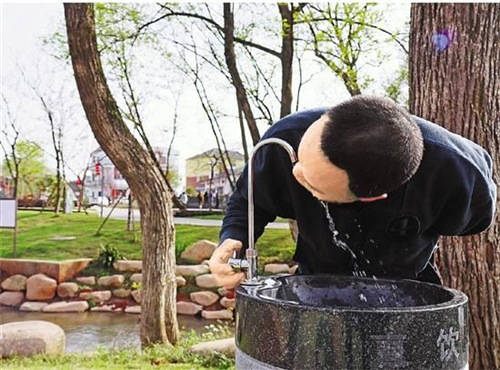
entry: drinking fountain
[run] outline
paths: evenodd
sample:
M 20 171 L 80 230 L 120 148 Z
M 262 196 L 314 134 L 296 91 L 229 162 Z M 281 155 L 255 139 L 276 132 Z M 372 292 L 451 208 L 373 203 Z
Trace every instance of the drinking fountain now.
M 334 275 L 306 275 L 258 277 L 257 254 L 254 243 L 253 161 L 256 151 L 268 144 L 278 144 L 288 152 L 292 163 L 296 163 L 296 156 L 292 147 L 281 139 L 266 139 L 257 144 L 250 157 L 248 164 L 248 247 L 245 259 L 231 258 L 228 263 L 235 269 L 246 272 L 246 278 L 236 289 L 236 369 L 273 370 L 283 369 L 306 370 L 335 369 L 340 370 L 381 369 L 434 370 L 438 369 L 455 370 L 468 370 L 468 297 L 462 292 L 437 285 L 409 280 L 389 279 Z

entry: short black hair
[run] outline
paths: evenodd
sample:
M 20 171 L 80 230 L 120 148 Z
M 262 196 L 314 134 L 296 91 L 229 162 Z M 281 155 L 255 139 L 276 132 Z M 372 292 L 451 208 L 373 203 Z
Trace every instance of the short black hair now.
M 334 165 L 346 171 L 349 178 L 349 188 L 356 197 L 366 197 L 377 196 L 394 190 L 410 179 L 418 169 L 423 155 L 423 140 L 421 132 L 409 113 L 405 109 L 389 99 L 377 97 L 359 95 L 329 109 L 326 113 L 328 120 L 321 135 L 321 148 L 324 153 Z

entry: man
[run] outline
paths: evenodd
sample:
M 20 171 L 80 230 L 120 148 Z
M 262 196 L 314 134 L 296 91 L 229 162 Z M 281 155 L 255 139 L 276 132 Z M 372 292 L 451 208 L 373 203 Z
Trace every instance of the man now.
M 255 159 L 255 237 L 260 237 L 266 224 L 278 217 L 297 219 L 299 233 L 294 259 L 299 265 L 299 273 L 306 274 L 324 273 L 403 278 L 440 283 L 440 276 L 433 263 L 433 255 L 439 235 L 467 235 L 481 232 L 489 226 L 493 218 L 496 198 L 496 187 L 492 180 L 492 162 L 490 156 L 479 146 L 432 123 L 410 115 L 391 100 L 381 98 L 358 96 L 332 108 L 302 111 L 283 118 L 270 128 L 263 138 L 280 138 L 291 144 L 298 154 L 298 163 L 292 164 L 285 150 L 277 145 L 267 145 L 258 152 Z M 246 170 L 237 182 L 237 188 L 229 200 L 220 236 L 220 244 L 210 260 L 211 271 L 222 286 L 234 287 L 244 275 L 233 271 L 226 263 L 233 251 L 247 248 L 247 174 Z
M 180 196 L 180 200 L 182 204 L 187 205 L 188 201 L 188 197 L 185 191 L 183 191 Z

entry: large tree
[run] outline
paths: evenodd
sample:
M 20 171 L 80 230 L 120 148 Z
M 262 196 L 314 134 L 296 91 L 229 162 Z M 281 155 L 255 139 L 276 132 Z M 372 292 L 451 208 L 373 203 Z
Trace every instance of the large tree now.
M 495 182 L 500 184 L 500 48 L 498 44 L 500 37 L 500 7 L 496 4 L 443 4 L 413 4 L 411 12 L 410 65 L 410 109 L 412 113 L 435 122 L 454 132 L 472 140 L 484 147 L 493 157 Z M 470 360 L 471 369 L 500 369 L 500 248 L 500 219 L 498 211 L 492 228 L 482 234 L 464 237 L 443 237 L 438 253 L 438 261 L 445 284 L 464 291 L 470 297 L 470 337 L 471 341 Z
M 174 232 L 171 193 L 164 175 L 149 154 L 134 137 L 124 122 L 119 109 L 108 87 L 103 71 L 96 40 L 94 13 L 93 4 L 70 3 L 65 5 L 65 13 L 69 47 L 76 81 L 81 100 L 89 123 L 95 136 L 101 147 L 126 179 L 139 204 L 141 215 L 143 258 L 143 279 L 141 329 L 141 341 L 143 345 L 160 342 L 175 343 L 178 337 L 178 329 L 175 306 L 176 287 L 175 280 L 175 253 Z

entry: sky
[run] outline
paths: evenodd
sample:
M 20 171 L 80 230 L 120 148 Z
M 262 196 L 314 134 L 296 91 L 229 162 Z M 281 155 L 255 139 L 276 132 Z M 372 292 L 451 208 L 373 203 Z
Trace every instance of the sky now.
M 55 167 L 49 125 L 40 103 L 28 85 L 33 85 L 43 92 L 47 92 L 54 96 L 63 96 L 62 100 L 54 102 L 58 107 L 63 106 L 64 118 L 71 125 L 65 125 L 65 139 L 66 161 L 69 167 L 68 176 L 70 180 L 85 166 L 89 153 L 96 148 L 97 144 L 85 119 L 84 113 L 79 103 L 71 68 L 56 60 L 43 49 L 42 40 L 56 30 L 58 25 L 63 25 L 64 17 L 62 3 L 1 3 L 1 61 L 0 70 L 2 95 L 6 97 L 10 108 L 21 125 L 21 138 L 29 140 L 34 140 L 42 146 L 46 152 L 45 159 L 49 167 Z M 179 98 L 178 108 L 179 120 L 178 131 L 174 144 L 181 160 L 215 147 L 215 142 L 205 115 L 192 88 L 187 83 L 175 93 Z M 147 129 L 153 145 L 165 146 L 169 142 L 170 133 L 165 127 L 165 122 L 173 118 L 174 97 L 168 93 L 150 100 L 145 115 L 148 125 Z M 342 85 L 331 84 L 331 77 L 318 70 L 319 74 L 303 90 L 300 108 L 310 108 L 337 103 L 349 97 Z M 241 135 L 236 117 L 228 117 L 221 121 L 225 139 L 228 145 L 228 149 L 241 151 Z M 402 25 L 409 17 L 409 4 L 400 4 L 394 7 L 394 15 L 389 21 Z M 219 97 L 219 104 L 234 111 L 235 99 L 233 91 L 222 91 Z M 391 74 L 395 66 L 388 63 L 376 73 Z M 310 71 L 318 68 L 317 63 L 305 66 Z M 5 117 L 2 113 L 2 128 L 6 127 Z M 261 133 L 265 132 L 266 126 L 261 124 Z

